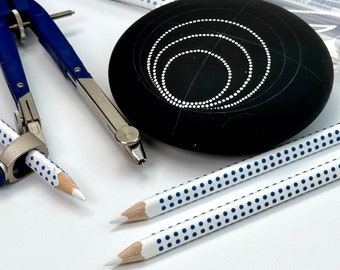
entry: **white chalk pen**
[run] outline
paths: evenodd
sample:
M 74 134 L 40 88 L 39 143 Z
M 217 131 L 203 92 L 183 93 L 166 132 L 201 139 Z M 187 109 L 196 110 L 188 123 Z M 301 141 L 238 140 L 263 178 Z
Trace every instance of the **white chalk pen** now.
M 152 10 L 166 4 L 175 1 L 173 0 L 115 0 L 113 1 L 119 2 L 130 5 L 140 7 L 145 9 Z
M 129 222 L 144 220 L 157 216 L 227 188 L 290 163 L 336 145 L 340 143 L 340 124 L 335 125 L 279 147 L 261 154 L 203 176 L 179 185 L 163 192 L 138 202 L 122 213 L 121 216 L 113 220 L 112 223 Z
M 116 259 L 112 262 L 113 266 L 146 260 L 156 256 L 213 232 L 234 223 L 261 212 L 313 190 L 330 183 L 338 179 L 340 175 L 340 160 L 339 158 L 300 174 L 279 182 L 253 193 L 204 213 L 189 220 L 184 221 L 136 242 L 120 253 Z
M 36 150 L 32 150 L 27 153 L 25 160 L 25 164 L 27 165 L 46 182 L 52 187 L 64 192 L 72 196 L 82 200 L 86 200 L 86 198 L 80 190 L 76 184 L 68 174 L 56 164 L 40 152 Z M 12 129 L 9 125 L 2 120 L 0 120 L 0 138 L 1 144 L 7 147 L 16 139 L 19 137 L 16 131 Z

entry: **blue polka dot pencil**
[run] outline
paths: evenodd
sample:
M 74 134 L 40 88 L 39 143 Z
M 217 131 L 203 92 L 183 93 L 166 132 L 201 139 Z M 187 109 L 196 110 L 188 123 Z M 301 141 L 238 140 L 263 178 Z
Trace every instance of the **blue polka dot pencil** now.
M 116 259 L 111 264 L 115 266 L 135 262 L 146 260 L 156 256 L 213 232 L 273 207 L 314 190 L 320 187 L 335 181 L 340 177 L 340 158 L 327 163 L 264 188 L 241 198 L 225 204 L 186 221 L 177 224 L 134 243 L 126 249 L 119 253 Z
M 86 200 L 86 198 L 79 189 L 76 184 L 68 174 L 64 172 L 61 168 L 40 152 L 36 150 L 32 150 L 27 153 L 25 160 L 25 163 L 37 174 L 46 182 L 52 187 L 64 192 L 72 196 L 82 200 Z M 6 147 L 14 141 L 19 136 L 16 131 L 12 129 L 9 125 L 2 120 L 0 120 L 0 136 L 1 144 Z
M 179 186 L 166 190 L 151 197 L 137 203 L 122 213 L 121 216 L 113 220 L 112 223 L 131 222 L 145 220 L 162 214 L 227 188 L 290 163 L 320 151 L 336 145 L 340 143 L 340 124 L 335 125 L 310 135 L 294 141 L 269 151 L 203 176 L 179 185 Z

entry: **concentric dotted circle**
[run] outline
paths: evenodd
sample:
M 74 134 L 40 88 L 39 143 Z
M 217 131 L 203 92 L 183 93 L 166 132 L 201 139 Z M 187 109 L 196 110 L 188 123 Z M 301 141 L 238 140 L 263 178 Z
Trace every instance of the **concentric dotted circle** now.
M 149 76 L 158 91 L 165 100 L 174 106 L 179 108 L 202 109 L 212 109 L 221 110 L 236 106 L 250 98 L 259 90 L 266 80 L 270 72 L 271 64 L 271 56 L 268 47 L 261 37 L 254 31 L 248 27 L 234 21 L 218 19 L 197 19 L 176 25 L 168 30 L 159 37 L 151 48 L 147 58 L 146 64 Z M 227 79 L 226 86 L 222 89 L 214 96 L 206 100 L 187 101 L 177 97 L 168 89 L 166 81 L 167 72 L 169 65 L 173 63 L 175 59 L 184 55 L 199 53 L 203 53 L 216 58 L 223 63 L 227 70 Z M 199 27 L 200 24 L 205 24 L 210 23 L 225 24 L 231 27 L 236 27 L 240 31 L 244 31 L 253 36 L 263 51 L 266 58 L 266 62 L 264 72 L 258 83 L 249 90 L 244 95 L 240 95 L 245 89 L 253 77 L 253 72 L 258 72 L 253 65 L 252 57 L 245 47 L 234 39 L 223 34 L 203 33 L 199 33 L 181 37 L 173 41 L 167 39 L 163 47 L 160 46 L 161 42 L 171 34 L 177 31 L 190 31 L 190 26 Z M 185 42 L 189 42 L 193 39 L 200 39 L 202 45 L 206 39 L 215 39 L 217 43 L 223 41 L 236 47 L 246 60 L 248 65 L 246 72 L 247 76 L 238 88 L 233 90 L 226 97 L 225 94 L 229 87 L 232 80 L 232 69 L 228 63 L 228 55 L 222 56 L 210 50 L 193 48 L 193 49 L 181 51 L 181 43 Z M 180 51 L 174 55 L 166 53 L 176 45 L 178 46 Z M 160 59 L 166 54 L 165 66 L 160 66 Z M 161 70 L 159 76 L 157 70 Z
M 229 66 L 224 59 L 217 55 L 208 51 L 204 50 L 191 50 L 189 51 L 181 52 L 170 59 L 164 68 L 161 77 L 161 82 L 162 80 L 160 91 L 162 95 L 168 102 L 175 106 L 182 108 L 199 108 L 210 107 L 211 103 L 215 100 L 220 98 L 225 92 L 228 88 L 230 84 L 232 77 L 232 72 Z M 214 97 L 209 99 L 210 100 L 195 102 L 187 102 L 183 100 L 180 100 L 171 94 L 168 90 L 166 84 L 166 78 L 165 80 L 167 70 L 174 60 L 175 60 L 181 56 L 186 55 L 193 53 L 201 53 L 209 55 L 216 58 L 221 61 L 226 68 L 227 72 L 226 73 L 228 77 L 227 82 L 225 86 L 219 94 Z M 238 93 L 242 90 L 238 90 L 237 93 Z M 155 83 L 158 85 L 158 82 Z M 217 104 L 217 102 L 213 104 Z

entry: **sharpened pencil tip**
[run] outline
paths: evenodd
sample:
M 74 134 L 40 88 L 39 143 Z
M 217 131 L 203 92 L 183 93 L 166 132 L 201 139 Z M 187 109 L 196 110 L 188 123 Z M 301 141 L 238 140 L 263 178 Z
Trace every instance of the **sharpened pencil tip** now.
M 117 217 L 110 221 L 111 224 L 117 224 L 124 223 L 129 219 L 125 216 L 121 216 Z
M 86 199 L 82 192 L 81 192 L 76 184 L 69 175 L 63 172 L 59 172 L 61 173 L 58 173 L 58 178 L 59 184 L 55 187 L 58 189 L 83 201 L 87 200 Z
M 86 199 L 86 198 L 83 194 L 79 189 L 73 189 L 72 192 L 72 196 L 77 198 L 83 201 L 87 200 Z
M 105 264 L 104 266 L 108 266 L 113 267 L 110 269 L 113 269 L 122 263 L 122 259 L 121 259 L 117 257 L 117 258 L 114 259 Z

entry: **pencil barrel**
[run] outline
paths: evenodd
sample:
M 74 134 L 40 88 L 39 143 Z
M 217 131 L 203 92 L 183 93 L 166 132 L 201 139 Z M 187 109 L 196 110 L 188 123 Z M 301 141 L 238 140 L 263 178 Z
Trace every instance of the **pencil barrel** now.
M 144 239 L 141 242 L 143 246 L 142 256 L 146 259 L 156 256 L 213 232 L 249 217 L 311 191 L 334 181 L 338 179 L 340 174 L 340 159 L 337 159 L 290 178 L 283 180 L 256 192 L 252 193 L 237 200 L 227 203 L 184 222 L 178 224 Z
M 19 136 L 16 131 L 12 129 L 9 125 L 2 120 L 0 120 L 0 134 L 1 144 L 5 146 L 6 147 L 19 137 Z
M 149 218 L 159 215 L 177 208 L 237 184 L 288 164 L 336 145 L 340 143 L 340 123 L 305 137 L 256 156 L 203 176 L 165 191 L 143 201 L 146 205 L 145 209 L 146 213 Z

